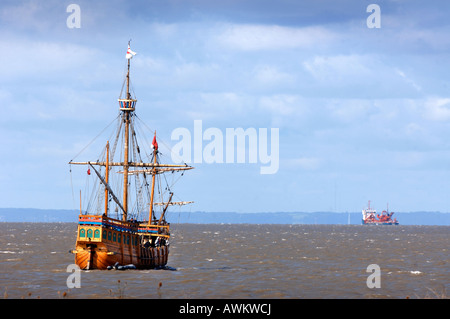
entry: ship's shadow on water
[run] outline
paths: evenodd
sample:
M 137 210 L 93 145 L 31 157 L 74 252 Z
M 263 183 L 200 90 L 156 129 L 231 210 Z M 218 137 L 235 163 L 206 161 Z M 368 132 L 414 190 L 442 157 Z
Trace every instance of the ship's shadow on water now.
M 111 271 L 125 271 L 129 270 L 142 271 L 154 270 L 173 271 L 177 271 L 177 269 L 173 267 L 169 266 L 160 267 L 149 269 L 138 269 L 133 265 L 126 265 L 124 266 L 119 265 L 115 266 L 111 266 L 106 270 Z M 90 270 L 85 270 L 88 271 Z
M 160 269 L 162 270 L 173 271 L 177 271 L 177 269 L 173 267 L 167 266 L 164 267 Z

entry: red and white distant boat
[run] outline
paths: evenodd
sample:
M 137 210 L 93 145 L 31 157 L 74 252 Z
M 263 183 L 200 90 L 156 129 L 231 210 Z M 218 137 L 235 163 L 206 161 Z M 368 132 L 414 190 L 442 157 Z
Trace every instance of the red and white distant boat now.
M 389 213 L 389 211 L 384 210 L 381 214 L 377 214 L 376 210 L 372 209 L 370 206 L 370 200 L 368 203 L 368 208 L 362 210 L 362 224 L 365 225 L 399 225 L 399 223 L 396 218 L 392 219 L 394 212 Z

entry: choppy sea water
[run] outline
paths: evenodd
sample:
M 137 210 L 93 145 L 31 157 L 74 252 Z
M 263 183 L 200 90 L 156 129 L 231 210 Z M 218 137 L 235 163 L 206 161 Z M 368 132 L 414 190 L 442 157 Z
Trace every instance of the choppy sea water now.
M 67 271 L 67 266 L 74 263 L 74 256 L 67 251 L 74 248 L 76 233 L 76 223 L 0 223 L 0 297 L 13 298 L 190 298 L 238 298 L 261 299 L 300 298 L 450 298 L 450 269 L 449 264 L 450 226 L 377 226 L 349 225 L 297 225 L 201 224 L 171 225 L 172 236 L 167 270 L 82 271 L 80 277 L 80 288 L 67 288 L 67 277 L 73 273 Z M 367 272 L 367 267 L 373 264 L 379 265 L 380 288 L 368 288 L 367 281 L 372 272 Z

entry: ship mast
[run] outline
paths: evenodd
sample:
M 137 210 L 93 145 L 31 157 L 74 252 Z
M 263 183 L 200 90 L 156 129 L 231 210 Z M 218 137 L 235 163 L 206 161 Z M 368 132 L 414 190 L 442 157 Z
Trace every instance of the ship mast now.
M 106 145 L 106 162 L 105 181 L 107 185 L 109 181 L 109 140 Z M 106 217 L 108 214 L 108 188 L 109 187 L 105 186 L 105 207 L 105 211 L 104 213 Z
M 120 110 L 123 111 L 122 115 L 122 119 L 125 124 L 124 149 L 124 156 L 123 167 L 124 171 L 123 190 L 123 200 L 122 204 L 123 208 L 123 220 L 126 221 L 127 220 L 128 206 L 128 174 L 130 165 L 129 158 L 129 133 L 130 121 L 133 111 L 134 113 L 136 100 L 132 99 L 129 87 L 130 87 L 130 61 L 132 57 L 135 53 L 130 50 L 130 40 L 128 43 L 128 49 L 126 57 L 128 61 L 127 65 L 126 86 L 126 99 L 119 99 Z
M 124 172 L 123 177 L 124 175 L 123 198 L 123 205 L 124 209 L 123 220 L 125 221 L 127 220 L 128 204 L 128 175 L 129 165 L 128 160 L 129 136 L 130 110 L 124 110 L 123 115 L 123 119 L 125 123 L 125 127 L 124 150 L 124 160 L 123 164 Z M 127 100 L 130 100 L 129 84 L 130 66 L 130 59 L 128 59 L 128 67 L 126 79 L 127 81 L 127 89 L 126 96 Z
M 156 172 L 156 168 L 155 166 L 152 170 L 152 183 L 151 190 L 150 209 L 148 223 L 150 225 L 153 218 L 153 210 L 154 194 L 155 182 Z M 154 159 L 154 164 L 157 164 L 157 147 L 154 147 L 153 153 Z M 156 133 L 155 131 L 155 137 L 153 138 L 156 138 Z

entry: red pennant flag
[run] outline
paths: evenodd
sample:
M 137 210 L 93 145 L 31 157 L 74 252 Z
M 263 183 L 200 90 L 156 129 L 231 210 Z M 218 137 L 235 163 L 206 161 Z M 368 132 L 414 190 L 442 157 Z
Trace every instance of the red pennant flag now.
M 155 134 L 152 142 L 152 145 L 156 151 L 158 149 L 158 145 L 156 140 L 156 136 Z
M 88 175 L 92 174 L 90 173 L 90 169 L 88 169 L 87 172 Z

